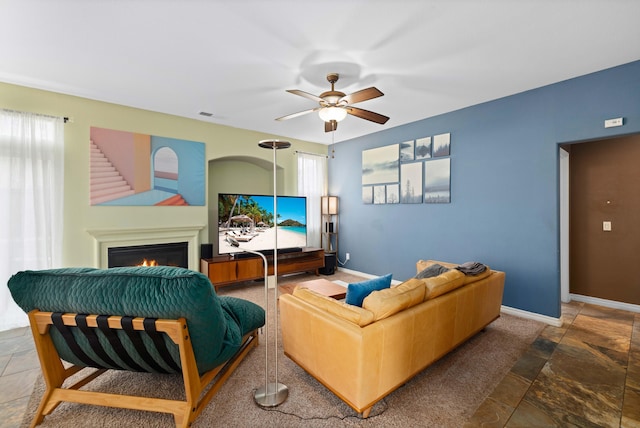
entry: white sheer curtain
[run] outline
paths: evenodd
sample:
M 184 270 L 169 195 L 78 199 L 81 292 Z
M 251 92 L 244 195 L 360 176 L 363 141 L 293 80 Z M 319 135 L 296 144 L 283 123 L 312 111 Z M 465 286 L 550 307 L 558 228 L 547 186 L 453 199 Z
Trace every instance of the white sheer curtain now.
M 11 275 L 21 270 L 60 267 L 62 244 L 63 183 L 64 165 L 64 119 L 0 109 L 0 193 L 2 200 L 0 204 L 0 331 L 28 325 L 27 315 L 14 303 L 6 283 Z
M 321 222 L 320 206 L 321 200 L 321 196 L 326 195 L 327 187 L 327 163 L 326 156 L 322 155 L 308 154 L 298 152 L 298 196 L 307 196 L 307 246 L 320 248 Z

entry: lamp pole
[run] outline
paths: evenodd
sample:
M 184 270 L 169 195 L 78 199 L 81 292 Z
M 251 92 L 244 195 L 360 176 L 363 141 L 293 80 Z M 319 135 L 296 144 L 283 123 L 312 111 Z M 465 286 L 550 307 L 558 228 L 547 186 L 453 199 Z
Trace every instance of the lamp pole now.
M 278 334 L 278 312 L 277 308 L 278 298 L 278 287 L 277 283 L 278 273 L 277 266 L 278 262 L 277 257 L 277 236 L 278 232 L 277 221 L 277 150 L 289 148 L 291 144 L 290 142 L 277 140 L 263 140 L 258 143 L 259 147 L 272 150 L 273 154 L 273 188 L 274 222 L 275 231 L 274 238 L 274 253 L 273 257 L 274 269 L 274 327 L 275 381 L 270 383 L 268 380 L 269 341 L 268 324 L 266 329 L 265 346 L 265 386 L 257 389 L 254 395 L 254 399 L 257 404 L 264 407 L 274 407 L 284 402 L 288 396 L 288 387 L 278 382 L 278 354 L 277 350 Z M 265 300 L 267 319 L 268 321 L 268 285 L 265 279 Z

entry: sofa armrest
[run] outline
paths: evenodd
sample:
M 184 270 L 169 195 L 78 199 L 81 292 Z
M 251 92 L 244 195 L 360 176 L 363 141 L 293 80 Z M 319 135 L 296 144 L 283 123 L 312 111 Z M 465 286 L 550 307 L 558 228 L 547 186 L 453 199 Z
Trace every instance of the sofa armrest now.
M 441 333 L 440 329 L 454 321 L 456 300 L 453 292 L 447 297 L 430 300 L 363 327 L 326 312 L 292 295 L 281 295 L 280 300 L 280 313 L 282 336 L 285 354 L 358 412 L 363 412 L 435 359 L 450 349 L 453 338 L 452 332 Z M 445 318 L 440 315 L 440 311 L 447 313 Z
M 323 310 L 331 314 L 356 324 L 361 327 L 365 326 L 374 321 L 374 314 L 370 311 L 354 305 L 350 305 L 346 303 L 321 294 L 307 288 L 297 287 L 292 294 L 296 297 L 307 302 L 315 307 Z
M 374 351 L 380 348 L 379 343 L 383 336 L 382 323 L 376 322 L 363 327 L 320 309 L 307 302 L 292 295 L 285 294 L 280 296 L 279 306 L 283 345 L 285 354 L 355 409 L 364 410 L 369 403 L 375 402 L 377 387 L 377 376 L 372 376 L 378 353 Z

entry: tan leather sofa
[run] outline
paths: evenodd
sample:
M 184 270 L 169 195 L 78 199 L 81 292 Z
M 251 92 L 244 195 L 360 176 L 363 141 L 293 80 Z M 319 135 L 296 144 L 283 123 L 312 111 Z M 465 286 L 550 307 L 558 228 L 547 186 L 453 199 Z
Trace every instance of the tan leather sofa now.
M 364 417 L 368 417 L 373 405 L 428 366 L 477 333 L 499 316 L 502 301 L 505 273 L 489 269 L 477 276 L 466 276 L 455 269 L 436 277 L 421 279 L 413 278 L 389 289 L 373 292 L 366 298 L 361 308 L 323 296 L 301 286 L 297 287 L 292 294 L 280 296 L 280 309 L 282 336 L 285 354 Z M 422 260 L 417 263 L 417 272 L 434 263 L 453 268 L 456 264 Z

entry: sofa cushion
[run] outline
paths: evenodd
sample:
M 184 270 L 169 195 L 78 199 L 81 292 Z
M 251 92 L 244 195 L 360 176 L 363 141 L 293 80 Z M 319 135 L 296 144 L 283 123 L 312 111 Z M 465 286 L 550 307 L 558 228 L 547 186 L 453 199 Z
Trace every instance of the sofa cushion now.
M 435 264 L 439 264 L 450 269 L 454 269 L 458 264 L 453 263 L 449 263 L 431 260 L 419 260 L 416 264 L 417 272 L 419 273 L 426 268 Z M 489 276 L 492 272 L 489 266 L 485 264 L 486 268 L 481 274 L 475 275 L 465 275 L 463 284 L 465 285 L 485 278 Z
M 374 321 L 374 316 L 371 311 L 345 303 L 323 295 L 307 288 L 301 287 L 295 287 L 293 295 L 309 303 L 318 308 L 326 311 L 334 315 L 363 327 Z
M 464 285 L 465 283 L 465 275 L 457 270 L 453 269 L 435 277 L 421 279 L 426 285 L 424 300 L 432 299 L 455 289 Z
M 398 312 L 420 303 L 424 301 L 425 285 L 423 281 L 419 279 L 412 278 L 396 286 L 378 291 L 374 291 L 365 298 L 363 302 L 363 308 L 368 310 L 373 313 L 375 321 L 386 318 Z
M 476 275 L 465 275 L 464 279 L 464 283 L 465 285 L 469 283 L 478 281 L 487 277 L 491 274 L 491 271 L 488 265 L 486 268 L 483 272 Z
M 450 269 L 437 263 L 433 263 L 416 274 L 415 278 L 419 279 L 437 276 L 450 270 Z
M 388 274 L 383 276 L 360 282 L 351 284 L 348 285 L 345 301 L 348 305 L 349 304 L 361 307 L 364 299 L 373 291 L 389 288 L 391 284 L 392 274 Z
M 449 269 L 454 269 L 457 264 L 450 263 L 431 260 L 420 260 L 416 262 L 416 272 L 419 273 L 425 269 L 433 265 L 437 264 L 445 267 Z
M 472 262 L 466 262 L 456 267 L 456 269 L 460 271 L 466 275 L 471 275 L 473 276 L 481 274 L 487 270 L 487 266 L 479 262 L 475 262 L 471 261 Z

